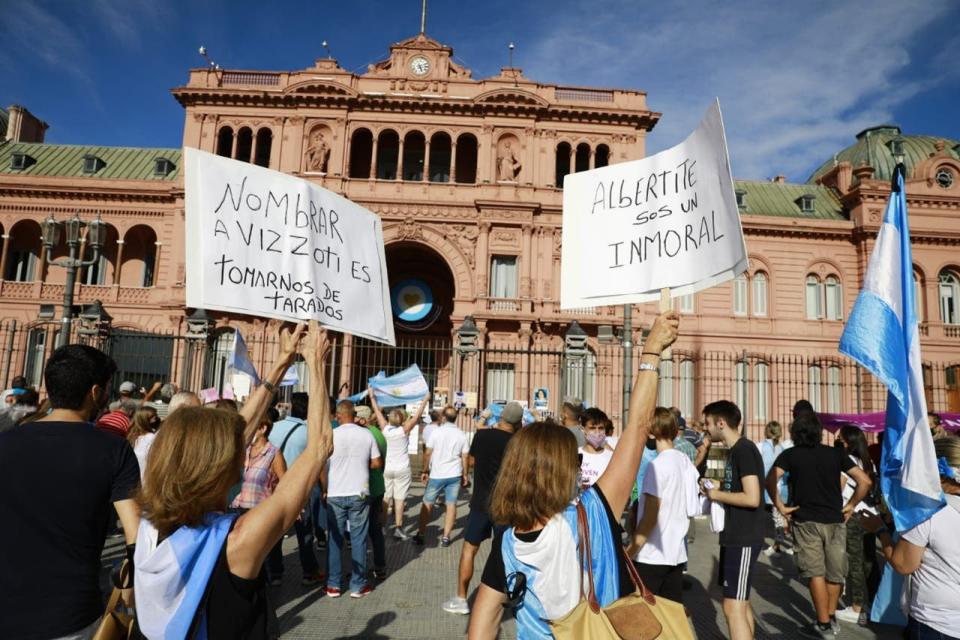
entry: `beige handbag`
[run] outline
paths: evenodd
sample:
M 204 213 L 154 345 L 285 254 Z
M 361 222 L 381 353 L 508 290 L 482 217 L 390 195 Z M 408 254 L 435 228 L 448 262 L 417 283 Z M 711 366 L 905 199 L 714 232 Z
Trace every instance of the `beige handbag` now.
M 134 625 L 134 616 L 118 610 L 122 593 L 120 589 L 114 588 L 99 626 L 92 640 L 127 640 L 131 638 Z
M 682 604 L 652 594 L 642 582 L 625 550 L 619 545 L 635 589 L 633 593 L 620 598 L 603 609 L 596 598 L 593 571 L 589 528 L 583 504 L 577 504 L 579 545 L 578 549 L 582 566 L 586 567 L 588 594 L 583 594 L 583 586 L 581 582 L 581 600 L 575 608 L 562 618 L 549 622 L 554 636 L 558 640 L 605 639 L 618 640 L 693 640 L 694 636 Z

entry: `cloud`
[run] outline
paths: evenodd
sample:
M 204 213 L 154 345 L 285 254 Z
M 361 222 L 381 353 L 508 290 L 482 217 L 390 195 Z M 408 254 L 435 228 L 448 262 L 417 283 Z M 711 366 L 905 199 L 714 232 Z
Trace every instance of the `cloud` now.
M 805 180 L 814 168 L 853 141 L 853 135 L 864 128 L 891 121 L 896 107 L 912 97 L 945 81 L 942 69 L 915 69 L 910 53 L 922 31 L 943 18 L 952 6 L 949 0 L 929 0 L 921 11 L 907 3 L 890 1 L 776 3 L 681 1 L 659 5 L 623 0 L 600 0 L 556 8 L 532 42 L 526 42 L 525 74 L 543 81 L 598 86 L 634 88 L 648 92 L 648 106 L 664 115 L 648 140 L 649 153 L 677 144 L 696 126 L 714 96 L 721 98 L 734 173 L 741 178 L 765 178 L 782 172 L 794 180 Z M 956 51 L 956 41 L 945 44 Z
M 83 43 L 63 20 L 34 2 L 25 2 L 17 5 L 16 10 L 5 11 L 3 19 L 0 23 L 0 39 L 7 43 L 7 51 L 17 51 L 22 59 L 29 58 L 38 59 L 48 66 L 58 68 L 82 82 L 89 82 L 90 78 L 82 61 L 85 57 Z
M 155 27 L 159 23 L 167 18 L 167 13 L 162 4 L 153 0 L 93 0 L 91 7 L 98 17 L 98 22 L 118 40 L 125 45 L 135 49 L 141 49 L 141 33 L 145 27 Z

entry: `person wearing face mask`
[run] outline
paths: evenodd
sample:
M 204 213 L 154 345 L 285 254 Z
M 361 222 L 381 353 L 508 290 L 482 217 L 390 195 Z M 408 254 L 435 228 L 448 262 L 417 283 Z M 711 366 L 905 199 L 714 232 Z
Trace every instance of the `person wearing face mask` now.
M 607 435 L 606 431 L 607 415 L 601 410 L 593 407 L 586 410 L 583 415 L 585 444 L 577 450 L 582 456 L 581 469 L 581 484 L 585 488 L 593 485 L 606 469 L 609 464 L 613 454 L 613 448 L 606 444 Z
M 132 495 L 141 482 L 137 459 L 128 441 L 96 429 L 91 421 L 105 406 L 110 396 L 110 381 L 117 368 L 115 362 L 103 352 L 86 345 L 66 345 L 55 350 L 45 365 L 44 376 L 52 411 L 28 426 L 0 433 L 0 467 L 9 481 L 0 483 L 0 522 L 17 524 L 0 528 L 0 597 L 4 612 L 0 619 L 0 637 L 91 638 L 104 608 L 100 588 L 101 551 L 105 541 L 111 504 L 117 511 L 128 546 L 135 543 L 140 516 Z

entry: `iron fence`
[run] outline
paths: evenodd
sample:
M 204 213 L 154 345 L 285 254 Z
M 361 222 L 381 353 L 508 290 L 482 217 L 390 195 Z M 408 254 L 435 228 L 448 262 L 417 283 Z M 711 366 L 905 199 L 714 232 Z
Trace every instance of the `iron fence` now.
M 465 423 L 493 401 L 520 400 L 533 408 L 536 394 L 546 398 L 547 413 L 557 415 L 563 401 L 572 398 L 605 409 L 618 428 L 622 420 L 623 348 L 617 343 L 602 343 L 575 357 L 558 347 L 492 341 L 470 355 L 457 352 L 448 337 L 399 337 L 396 348 L 363 339 L 334 334 L 328 380 L 330 396 L 350 395 L 366 388 L 366 380 L 381 371 L 389 375 L 417 363 L 439 402 L 453 402 L 455 391 L 465 392 Z M 679 407 L 686 416 L 697 416 L 707 402 L 724 398 L 733 400 L 742 408 L 748 436 L 759 439 L 768 420 L 788 421 L 793 404 L 800 398 L 808 398 L 817 410 L 834 414 L 884 411 L 887 390 L 869 372 L 840 355 L 823 355 L 717 351 L 685 352 L 676 350 L 671 359 L 662 361 L 658 404 Z M 186 389 L 223 388 L 230 380 L 227 363 L 233 344 L 232 329 L 217 329 L 201 340 L 173 332 L 149 333 L 115 329 L 107 336 L 84 335 L 75 327 L 71 340 L 95 346 L 110 354 L 119 366 L 113 383 L 129 380 L 148 389 L 154 382 L 172 381 Z M 42 368 L 53 349 L 60 326 L 54 322 L 22 324 L 0 320 L 0 381 L 4 389 L 15 375 L 25 375 L 29 383 L 42 389 Z M 932 411 L 960 411 L 960 360 L 952 362 L 924 362 L 924 377 L 928 406 Z M 279 348 L 275 333 L 266 327 L 244 338 L 257 370 L 265 373 Z M 298 380 L 287 392 L 307 389 L 308 379 L 305 365 L 297 361 Z M 634 346 L 633 361 L 638 363 L 642 346 Z

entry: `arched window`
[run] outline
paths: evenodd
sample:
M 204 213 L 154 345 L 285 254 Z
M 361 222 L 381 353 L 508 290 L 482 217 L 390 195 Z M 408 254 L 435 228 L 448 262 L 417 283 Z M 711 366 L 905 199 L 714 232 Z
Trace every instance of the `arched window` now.
M 821 283 L 817 276 L 811 274 L 806 277 L 805 300 L 806 318 L 812 320 L 816 320 L 823 317 L 821 288 Z
M 243 127 L 238 131 L 237 138 L 235 159 L 244 162 L 250 162 L 253 143 L 253 131 L 248 127 Z
M 914 310 L 917 321 L 921 322 L 925 321 L 925 306 L 923 300 L 923 294 L 924 294 L 921 275 L 916 270 L 913 274 L 914 300 Z
M 825 298 L 826 320 L 841 320 L 843 315 L 842 286 L 839 279 L 833 275 L 829 275 L 825 280 L 824 292 Z
M 675 298 L 675 307 L 677 311 L 683 314 L 690 314 L 694 312 L 695 306 L 695 294 L 692 293 L 679 296 Z
M 254 160 L 254 164 L 264 167 L 268 167 L 270 161 L 272 142 L 272 131 L 265 127 L 258 130 L 256 138 L 256 152 Z
M 585 143 L 581 143 L 576 147 L 575 166 L 575 172 L 585 171 L 589 170 L 590 154 L 590 149 L 589 145 Z
M 752 281 L 753 297 L 753 307 L 752 312 L 754 316 L 763 317 L 767 316 L 767 277 L 765 273 L 761 271 L 754 274 Z
M 564 177 L 570 173 L 571 166 L 570 157 L 572 152 L 570 143 L 562 142 L 556 147 L 555 184 L 556 188 L 561 189 L 563 188 Z
M 840 366 L 832 365 L 827 368 L 827 412 L 832 413 L 841 413 L 841 382 L 842 372 Z
M 389 180 L 397 180 L 397 168 L 399 156 L 399 135 L 394 131 L 388 129 L 380 133 L 377 143 L 376 174 L 376 179 Z
M 218 132 L 216 152 L 217 155 L 229 158 L 232 156 L 233 148 L 233 143 L 234 133 L 232 128 L 228 126 L 224 126 Z
M 747 315 L 747 276 L 742 273 L 733 280 L 733 311 L 734 315 L 742 316 Z
M 94 264 L 83 268 L 79 276 L 81 282 L 85 285 L 105 285 L 112 284 L 115 270 L 119 236 L 116 228 L 108 224 L 106 228 L 106 237 L 99 258 Z
M 695 415 L 695 366 L 694 361 L 689 359 L 681 361 L 679 369 L 679 384 L 680 390 L 679 407 L 683 415 L 688 417 Z
M 419 181 L 423 179 L 424 166 L 425 162 L 425 137 L 420 131 L 410 131 L 405 137 L 404 141 L 403 164 L 403 180 L 412 181 Z
M 595 160 L 594 164 L 595 168 L 607 167 L 609 163 L 609 148 L 606 144 L 601 144 L 596 147 L 595 154 Z
M 365 128 L 361 128 L 354 131 L 352 135 L 350 151 L 349 178 L 369 179 L 370 175 L 373 147 L 373 137 L 371 132 Z
M 450 174 L 451 152 L 452 149 L 450 136 L 443 132 L 437 132 L 431 138 L 430 143 L 429 166 L 429 182 L 446 183 L 450 181 Z
M 124 238 L 124 247 L 120 271 L 120 284 L 129 287 L 150 287 L 154 286 L 156 264 L 157 236 L 153 229 L 145 225 L 138 225 L 128 230 Z
M 673 361 L 664 359 L 660 361 L 659 370 L 658 401 L 658 406 L 669 407 L 673 406 L 674 402 L 674 372 Z
M 463 184 L 471 184 L 476 183 L 478 149 L 478 143 L 476 137 L 468 133 L 463 133 L 457 139 L 457 144 L 455 158 L 456 165 L 455 182 Z
M 755 379 L 754 382 L 754 396 L 753 400 L 754 412 L 754 419 L 761 421 L 767 421 L 769 412 L 769 365 L 761 362 L 756 364 L 754 368 Z
M 822 382 L 822 372 L 819 365 L 812 365 L 808 367 L 808 389 L 807 393 L 808 399 L 813 407 L 814 411 L 821 412 Z
M 36 222 L 31 220 L 22 220 L 11 228 L 9 241 L 10 245 L 8 252 L 5 279 L 9 281 L 30 282 L 37 278 L 37 268 L 42 250 L 40 225 Z
M 945 324 L 960 324 L 960 310 L 958 310 L 958 303 L 960 303 L 960 279 L 954 271 L 944 270 L 939 275 L 939 291 L 940 311 L 941 321 Z
M 226 382 L 230 382 L 226 379 L 227 369 L 227 363 L 233 349 L 234 335 L 234 328 L 225 328 L 211 334 L 208 338 L 206 360 L 204 370 L 204 388 L 215 388 L 222 391 Z

